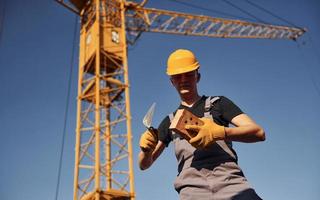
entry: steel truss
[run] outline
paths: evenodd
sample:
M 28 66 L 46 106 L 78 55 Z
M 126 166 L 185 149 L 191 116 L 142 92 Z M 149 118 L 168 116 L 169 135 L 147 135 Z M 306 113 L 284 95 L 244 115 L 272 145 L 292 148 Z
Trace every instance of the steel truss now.
M 89 3 L 82 9 L 81 17 L 80 51 L 79 72 L 78 95 L 77 130 L 76 131 L 76 155 L 74 189 L 74 199 L 100 199 L 134 199 L 132 156 L 131 132 L 128 73 L 127 65 L 125 29 L 124 18 L 124 9 L 119 9 L 125 5 L 115 1 L 98 0 L 93 3 Z

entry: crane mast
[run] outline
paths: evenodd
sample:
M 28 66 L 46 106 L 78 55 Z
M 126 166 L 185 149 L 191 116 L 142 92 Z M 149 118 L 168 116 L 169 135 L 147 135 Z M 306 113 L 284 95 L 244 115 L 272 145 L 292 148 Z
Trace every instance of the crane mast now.
M 77 117 L 74 180 L 74 199 L 100 199 L 134 199 L 134 192 L 132 150 L 132 138 L 131 127 L 128 73 L 127 52 L 124 17 L 124 2 L 116 1 L 97 0 L 95 1 L 86 1 L 82 6 L 80 13 L 81 19 L 80 42 L 79 73 L 77 109 Z
M 74 176 L 74 187 L 73 200 L 135 200 L 134 185 L 130 103 L 127 52 L 127 44 L 133 44 L 144 31 L 174 34 L 199 36 L 232 38 L 298 39 L 306 30 L 295 27 L 289 27 L 210 17 L 149 8 L 143 8 L 147 0 L 144 0 L 140 4 L 123 0 L 55 0 L 81 17 L 78 90 L 77 103 L 77 115 Z

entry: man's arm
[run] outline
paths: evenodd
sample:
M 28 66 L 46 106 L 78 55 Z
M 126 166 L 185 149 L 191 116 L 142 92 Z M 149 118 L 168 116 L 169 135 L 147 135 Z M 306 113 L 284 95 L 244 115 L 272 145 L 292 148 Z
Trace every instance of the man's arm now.
M 236 141 L 250 143 L 256 142 L 263 141 L 267 138 L 265 138 L 265 133 L 262 127 L 255 123 L 248 115 L 244 114 L 240 114 L 235 117 L 231 120 L 231 123 L 236 127 L 225 127 L 225 140 L 232 141 Z
M 141 170 L 144 170 L 149 168 L 153 163 L 161 154 L 165 148 L 166 146 L 162 141 L 158 141 L 158 143 L 154 150 L 149 152 L 146 152 L 140 151 L 139 156 L 139 166 Z

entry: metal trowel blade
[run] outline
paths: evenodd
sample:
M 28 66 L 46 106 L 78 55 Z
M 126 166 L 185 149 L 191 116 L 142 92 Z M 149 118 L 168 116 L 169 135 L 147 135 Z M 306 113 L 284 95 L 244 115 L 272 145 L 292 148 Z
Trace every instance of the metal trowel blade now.
M 146 114 L 143 119 L 143 124 L 149 129 L 151 126 L 153 116 L 155 109 L 155 107 L 156 103 L 154 102 L 151 106 Z

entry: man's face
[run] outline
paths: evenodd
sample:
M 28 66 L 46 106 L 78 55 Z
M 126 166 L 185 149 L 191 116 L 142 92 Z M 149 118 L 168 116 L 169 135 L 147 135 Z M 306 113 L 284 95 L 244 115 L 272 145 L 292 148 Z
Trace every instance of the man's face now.
M 182 95 L 197 91 L 196 90 L 196 88 L 198 80 L 198 73 L 195 69 L 195 71 L 193 71 L 181 74 L 174 75 L 170 78 L 172 83 L 177 90 L 181 95 Z

